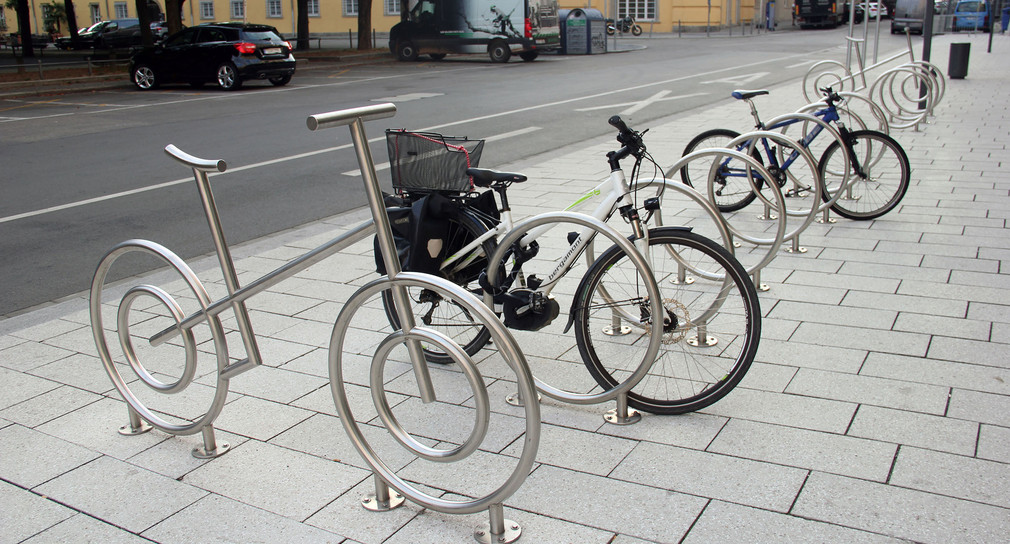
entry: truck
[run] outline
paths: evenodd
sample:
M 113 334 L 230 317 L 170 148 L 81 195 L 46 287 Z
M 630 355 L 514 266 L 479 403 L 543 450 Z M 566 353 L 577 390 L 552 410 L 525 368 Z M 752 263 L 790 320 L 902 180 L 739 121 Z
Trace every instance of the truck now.
M 801 28 L 823 27 L 836 28 L 842 21 L 842 13 L 839 12 L 836 0 L 794 0 L 793 19 L 793 23 Z
M 400 61 L 414 61 L 423 53 L 437 61 L 452 53 L 487 53 L 492 62 L 505 63 L 515 52 L 525 61 L 532 61 L 541 53 L 560 49 L 560 25 L 557 0 L 412 0 L 401 3 L 401 22 L 393 26 L 389 35 L 389 49 Z

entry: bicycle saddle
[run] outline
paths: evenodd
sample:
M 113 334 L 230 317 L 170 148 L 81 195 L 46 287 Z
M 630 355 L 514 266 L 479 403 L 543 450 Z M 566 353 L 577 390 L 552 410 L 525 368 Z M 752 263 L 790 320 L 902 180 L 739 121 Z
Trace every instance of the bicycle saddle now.
M 731 93 L 731 95 L 733 98 L 741 100 L 746 100 L 757 96 L 770 94 L 768 90 L 736 90 Z
M 466 174 L 472 177 L 474 185 L 481 187 L 489 187 L 493 184 L 502 182 L 515 183 L 526 181 L 527 177 L 523 174 L 495 171 L 497 170 L 478 168 L 467 168 Z

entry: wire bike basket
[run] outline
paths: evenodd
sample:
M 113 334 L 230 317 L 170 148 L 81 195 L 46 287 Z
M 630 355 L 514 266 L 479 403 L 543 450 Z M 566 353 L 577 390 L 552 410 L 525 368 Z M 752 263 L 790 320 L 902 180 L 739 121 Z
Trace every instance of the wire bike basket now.
M 445 136 L 437 133 L 408 131 L 404 129 L 388 129 L 386 135 L 393 188 L 399 192 L 424 191 L 470 192 L 473 188 L 472 180 L 466 173 L 467 168 L 478 166 L 485 140 L 472 140 L 465 137 Z

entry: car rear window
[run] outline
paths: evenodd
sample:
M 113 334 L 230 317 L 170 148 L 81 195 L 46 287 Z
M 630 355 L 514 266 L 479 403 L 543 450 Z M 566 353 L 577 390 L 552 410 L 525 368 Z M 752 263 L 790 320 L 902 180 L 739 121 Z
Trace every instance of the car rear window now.
M 266 41 L 278 43 L 284 41 L 279 35 L 272 31 L 268 30 L 256 30 L 254 31 L 244 31 L 242 34 L 242 39 L 247 41 L 256 42 L 261 42 Z
M 959 12 L 979 12 L 983 11 L 981 2 L 962 2 L 957 5 L 956 10 Z

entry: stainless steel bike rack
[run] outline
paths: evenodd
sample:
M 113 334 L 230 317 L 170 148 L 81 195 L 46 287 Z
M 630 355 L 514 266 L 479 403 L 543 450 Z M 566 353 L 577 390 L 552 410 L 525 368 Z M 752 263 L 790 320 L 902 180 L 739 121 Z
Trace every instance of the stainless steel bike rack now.
M 203 444 L 192 452 L 198 458 L 213 458 L 229 451 L 229 445 L 216 440 L 213 424 L 224 405 L 231 379 L 261 364 L 262 360 L 245 303 L 251 297 L 375 233 L 389 275 L 369 283 L 352 296 L 336 320 L 330 344 L 331 389 L 346 432 L 364 459 L 373 469 L 376 493 L 361 502 L 370 510 L 395 508 L 405 497 L 425 507 L 448 513 L 472 513 L 488 509 L 490 522 L 474 531 L 478 542 L 509 543 L 520 537 L 521 527 L 503 516 L 503 502 L 520 487 L 532 469 L 540 439 L 540 414 L 538 402 L 526 402 L 523 451 L 506 483 L 485 496 L 457 502 L 435 497 L 398 477 L 379 459 L 359 431 L 348 406 L 340 365 L 346 328 L 365 297 L 387 289 L 395 296 L 402 328 L 386 336 L 372 357 L 371 386 L 373 401 L 387 430 L 400 444 L 420 458 L 445 463 L 463 459 L 475 451 L 487 432 L 489 408 L 485 386 L 477 366 L 457 344 L 439 332 L 415 326 L 406 287 L 417 286 L 434 289 L 464 306 L 490 330 L 496 346 L 515 376 L 519 391 L 529 396 L 536 394 L 528 364 L 511 335 L 481 301 L 462 288 L 434 276 L 401 272 L 363 127 L 364 121 L 392 117 L 397 109 L 390 103 L 314 115 L 307 120 L 310 130 L 348 125 L 352 135 L 374 221 L 367 221 L 243 287 L 240 282 L 222 229 L 208 174 L 228 170 L 225 161 L 196 158 L 169 144 L 164 151 L 193 171 L 228 295 L 214 302 L 202 282 L 184 260 L 160 244 L 144 240 L 127 240 L 114 247 L 102 257 L 94 275 L 90 295 L 91 322 L 96 347 L 108 375 L 128 406 L 129 424 L 120 428 L 120 434 L 141 434 L 154 428 L 179 436 L 202 433 Z M 390 351 L 398 344 L 406 345 L 422 403 L 435 402 L 436 394 L 419 342 L 433 342 L 452 357 L 465 374 L 474 394 L 477 418 L 469 440 L 455 449 L 441 450 L 421 445 L 395 420 L 386 398 L 380 377 Z M 106 331 L 103 300 L 109 275 L 116 261 L 127 254 L 140 254 L 156 258 L 179 276 L 200 309 L 187 315 L 180 301 L 165 289 L 144 283 L 124 290 L 115 312 L 115 331 Z M 141 396 L 153 395 L 157 400 L 186 391 L 194 382 L 199 351 L 195 328 L 207 325 L 216 357 L 216 378 L 208 409 L 199 416 L 169 420 L 169 414 L 151 408 Z M 185 362 L 171 380 L 144 365 L 138 346 L 152 351 L 166 345 L 181 351 Z M 159 306 L 169 326 L 156 330 L 131 331 L 131 313 Z M 232 363 L 220 314 L 231 310 L 247 357 Z M 116 361 L 107 338 L 111 334 L 118 338 L 124 365 Z M 138 380 L 126 380 L 120 367 L 131 369 Z M 148 345 L 137 344 L 136 339 L 146 340 Z M 390 494 L 390 485 L 401 494 Z
M 584 214 L 572 212 L 547 212 L 524 220 L 518 223 L 499 240 L 497 250 L 488 258 L 487 279 L 492 286 L 496 284 L 499 268 L 508 250 L 531 230 L 538 227 L 569 223 L 583 227 L 582 237 L 603 234 L 626 253 L 639 271 L 644 281 L 649 298 L 651 315 L 656 316 L 662 315 L 662 296 L 648 263 L 634 244 L 606 223 Z M 662 342 L 663 321 L 654 318 L 649 326 L 649 344 L 642 361 L 627 379 L 610 389 L 597 393 L 577 393 L 553 386 L 535 377 L 534 382 L 538 391 L 551 398 L 572 404 L 583 405 L 603 403 L 615 399 L 618 406 L 604 415 L 605 420 L 614 424 L 630 424 L 639 421 L 642 415 L 628 407 L 627 395 L 647 374 L 654 363 Z M 536 396 L 521 390 L 516 397 L 523 403 Z M 493 306 L 493 296 L 485 293 L 485 304 Z M 640 319 L 636 316 L 625 321 L 631 322 Z

